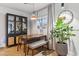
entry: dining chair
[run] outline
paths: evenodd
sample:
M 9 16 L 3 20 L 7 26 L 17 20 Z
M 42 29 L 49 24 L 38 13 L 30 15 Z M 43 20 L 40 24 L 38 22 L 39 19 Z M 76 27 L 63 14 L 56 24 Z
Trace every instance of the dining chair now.
M 22 45 L 21 41 L 22 35 L 21 37 L 20 35 L 16 37 L 17 43 L 17 50 L 18 52 L 21 48 L 21 44 Z
M 26 56 L 26 52 L 27 42 L 25 38 L 23 38 L 23 35 L 20 35 L 16 37 L 18 43 L 17 46 L 17 51 L 21 50 L 22 45 L 23 47 L 23 51 Z

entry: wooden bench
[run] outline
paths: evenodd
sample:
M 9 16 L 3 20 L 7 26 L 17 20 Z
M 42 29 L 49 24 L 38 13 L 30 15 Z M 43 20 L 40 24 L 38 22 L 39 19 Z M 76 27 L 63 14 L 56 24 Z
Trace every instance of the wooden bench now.
M 48 44 L 48 43 L 49 42 L 44 40 L 44 39 L 41 39 L 41 40 L 28 44 L 28 48 L 27 53 L 28 54 L 30 48 L 32 51 L 32 55 L 34 55 L 34 49 L 38 49 L 36 48 L 42 47 L 43 48 L 43 46 L 47 44 Z M 47 45 L 47 49 L 48 47 L 48 45 Z M 42 50 L 43 50 L 43 49 L 42 49 Z

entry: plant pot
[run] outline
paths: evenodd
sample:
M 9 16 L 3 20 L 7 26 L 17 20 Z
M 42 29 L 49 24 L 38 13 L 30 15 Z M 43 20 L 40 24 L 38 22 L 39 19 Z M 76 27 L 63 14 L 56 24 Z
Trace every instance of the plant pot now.
M 67 45 L 66 43 L 61 43 L 57 42 L 56 45 L 56 51 L 59 56 L 66 56 L 68 52 Z

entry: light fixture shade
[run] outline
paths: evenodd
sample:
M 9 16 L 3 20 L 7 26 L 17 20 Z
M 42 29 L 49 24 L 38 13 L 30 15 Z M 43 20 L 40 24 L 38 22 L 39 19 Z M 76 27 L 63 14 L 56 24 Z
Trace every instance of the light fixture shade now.
M 37 18 L 37 17 L 34 13 L 31 17 L 31 20 L 36 20 Z

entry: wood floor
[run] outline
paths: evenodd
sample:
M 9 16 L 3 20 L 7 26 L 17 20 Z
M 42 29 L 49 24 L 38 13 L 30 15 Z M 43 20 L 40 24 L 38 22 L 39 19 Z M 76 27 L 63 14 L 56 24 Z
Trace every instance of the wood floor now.
M 0 56 L 24 56 L 23 49 L 22 49 L 18 51 L 16 49 L 16 45 L 15 47 L 5 48 L 0 48 Z M 49 55 L 50 53 L 52 54 L 48 56 L 57 56 L 56 52 L 51 50 L 49 50 Z M 42 49 L 38 49 L 34 51 L 34 54 L 36 54 L 40 52 L 41 51 L 38 51 Z M 31 56 L 31 52 L 30 50 L 28 56 Z

